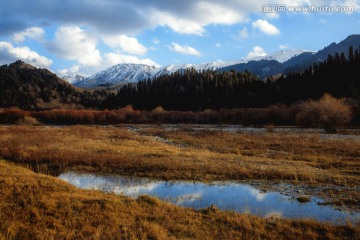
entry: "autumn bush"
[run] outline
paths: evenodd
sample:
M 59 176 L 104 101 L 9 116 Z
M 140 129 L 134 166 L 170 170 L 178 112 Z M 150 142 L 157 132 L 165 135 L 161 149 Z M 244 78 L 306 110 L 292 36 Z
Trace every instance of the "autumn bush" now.
M 24 117 L 31 117 L 42 123 L 51 124 L 71 125 L 76 124 L 88 125 L 129 124 L 137 123 L 142 124 L 176 124 L 180 123 L 203 124 L 235 124 L 257 126 L 261 126 L 272 125 L 277 126 L 294 125 L 296 124 L 305 127 L 323 127 L 329 132 L 334 132 L 338 126 L 344 125 L 350 122 L 351 117 L 350 108 L 343 99 L 336 99 L 326 94 L 323 98 L 318 101 L 309 101 L 291 106 L 280 104 L 274 105 L 267 108 L 220 109 L 216 110 L 207 109 L 203 111 L 179 111 L 167 110 L 159 106 L 151 111 L 134 109 L 131 105 L 115 110 L 81 110 L 59 109 L 40 111 L 24 111 L 20 109 L 5 109 L 0 112 L 0 124 L 12 124 L 23 121 Z M 356 126 L 360 124 L 360 112 L 358 104 L 352 104 L 352 109 L 354 120 L 350 123 Z
M 28 116 L 24 116 L 24 117 L 16 121 L 16 124 L 23 125 L 34 125 L 32 126 L 40 125 L 40 123 L 36 118 Z
M 345 125 L 349 123 L 351 119 L 351 114 L 350 107 L 346 104 L 344 99 L 337 99 L 326 93 L 322 98 L 316 101 L 312 100 L 300 104 L 300 109 L 296 117 L 296 123 L 301 126 L 308 127 L 317 127 L 324 128 L 326 132 L 331 133 L 336 132 L 339 127 Z

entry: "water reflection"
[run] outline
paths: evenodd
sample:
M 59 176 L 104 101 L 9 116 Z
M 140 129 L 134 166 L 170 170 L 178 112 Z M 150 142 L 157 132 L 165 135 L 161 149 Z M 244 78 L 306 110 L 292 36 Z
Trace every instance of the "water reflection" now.
M 135 197 L 145 194 L 150 195 L 175 204 L 195 208 L 205 208 L 213 204 L 223 210 L 232 210 L 240 212 L 246 212 L 266 217 L 271 216 L 290 218 L 311 218 L 319 221 L 323 221 L 335 223 L 343 223 L 348 220 L 352 221 L 356 221 L 360 220 L 360 214 L 350 213 L 334 209 L 328 206 L 320 206 L 316 204 L 322 200 L 312 196 L 312 202 L 300 204 L 289 197 L 276 192 L 272 192 L 264 193 L 249 185 L 231 182 L 216 182 L 209 184 L 196 182 L 180 181 L 173 182 L 163 181 L 159 181 L 143 178 L 135 178 L 116 176 L 88 174 L 72 172 L 60 174 L 59 178 L 64 180 L 80 188 L 98 190 Z

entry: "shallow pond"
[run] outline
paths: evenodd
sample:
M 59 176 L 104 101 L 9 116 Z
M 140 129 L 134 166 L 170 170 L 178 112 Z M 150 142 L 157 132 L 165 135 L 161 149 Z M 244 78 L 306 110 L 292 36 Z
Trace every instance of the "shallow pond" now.
M 60 174 L 59 178 L 64 180 L 82 189 L 91 189 L 134 197 L 146 194 L 182 206 L 190 207 L 198 209 L 208 207 L 214 203 L 219 209 L 226 210 L 233 210 L 239 212 L 245 212 L 266 217 L 272 215 L 274 215 L 285 218 L 311 218 L 320 221 L 335 223 L 343 223 L 349 220 L 354 222 L 360 220 L 360 214 L 337 210 L 329 206 L 322 206 L 317 204 L 323 201 L 315 197 L 311 197 L 311 202 L 305 203 L 300 203 L 292 198 L 277 192 L 262 192 L 250 185 L 233 182 L 219 182 L 207 183 L 184 181 L 160 181 L 144 178 L 135 178 L 112 175 L 102 175 L 71 172 Z

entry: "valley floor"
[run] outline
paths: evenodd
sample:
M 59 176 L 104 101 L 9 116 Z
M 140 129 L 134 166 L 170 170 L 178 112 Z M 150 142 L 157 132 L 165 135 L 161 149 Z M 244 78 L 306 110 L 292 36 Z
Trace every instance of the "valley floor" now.
M 2 198 L 0 204 L 0 238 L 11 239 L 91 238 L 96 239 L 231 239 L 238 238 L 257 239 L 275 239 L 358 238 L 360 233 L 359 225 L 333 226 L 306 220 L 266 219 L 244 214 L 239 214 L 214 210 L 193 210 L 174 206 L 149 197 L 141 197 L 135 200 L 125 197 L 91 191 L 80 190 L 53 177 L 40 174 L 45 173 L 56 176 L 64 171 L 75 170 L 93 172 L 112 173 L 131 176 L 140 176 L 171 180 L 184 179 L 203 181 L 222 180 L 258 181 L 266 188 L 271 188 L 272 183 L 290 183 L 305 187 L 302 189 L 320 189 L 309 193 L 322 197 L 330 204 L 351 208 L 360 212 L 360 147 L 359 132 L 346 131 L 341 135 L 325 135 L 316 131 L 283 131 L 279 129 L 269 129 L 261 131 L 255 131 L 239 128 L 230 131 L 215 127 L 210 129 L 206 126 L 176 125 L 169 126 L 145 125 L 121 126 L 0 126 L 0 156 L 7 161 L 0 161 L 0 194 Z

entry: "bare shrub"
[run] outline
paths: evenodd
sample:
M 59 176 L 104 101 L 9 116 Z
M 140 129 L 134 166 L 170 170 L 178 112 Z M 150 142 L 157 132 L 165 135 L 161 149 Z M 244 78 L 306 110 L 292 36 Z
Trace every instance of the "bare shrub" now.
M 296 117 L 296 124 L 306 127 L 319 127 L 324 128 L 326 132 L 331 133 L 335 133 L 338 127 L 343 126 L 349 123 L 351 119 L 351 114 L 350 107 L 345 103 L 344 99 L 337 99 L 326 93 L 320 100 L 316 101 L 311 100 L 301 104 L 299 112 Z
M 13 124 L 17 121 L 23 118 L 28 115 L 28 113 L 19 109 L 7 109 L 0 113 L 0 124 Z
M 24 116 L 24 117 L 16 121 L 16 124 L 23 125 L 31 125 L 35 126 L 36 125 L 40 125 L 39 121 L 36 118 L 28 116 Z

